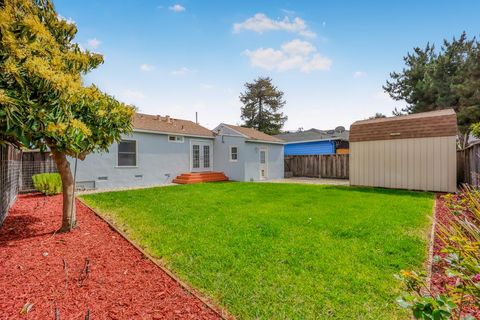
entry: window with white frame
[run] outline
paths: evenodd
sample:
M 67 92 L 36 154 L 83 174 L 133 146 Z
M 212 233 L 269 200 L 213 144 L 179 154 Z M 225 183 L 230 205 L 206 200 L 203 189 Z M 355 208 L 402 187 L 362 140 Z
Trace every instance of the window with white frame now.
M 168 141 L 170 142 L 183 143 L 184 141 L 184 137 L 182 136 L 173 135 L 169 135 L 168 137 Z
M 230 161 L 233 162 L 237 162 L 238 158 L 238 147 L 236 146 L 230 146 Z
M 137 164 L 137 148 L 136 141 L 134 140 L 121 140 L 118 145 L 118 166 L 121 167 L 129 167 L 136 166 Z

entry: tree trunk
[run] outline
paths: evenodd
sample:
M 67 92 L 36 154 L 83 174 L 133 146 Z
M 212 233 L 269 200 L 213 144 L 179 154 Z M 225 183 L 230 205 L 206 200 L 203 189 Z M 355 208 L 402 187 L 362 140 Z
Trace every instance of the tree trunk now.
M 262 119 L 263 106 L 262 103 L 262 97 L 259 97 L 259 111 L 258 115 L 257 130 L 262 131 L 261 129 Z
M 65 232 L 72 230 L 76 225 L 76 207 L 74 199 L 74 180 L 72 174 L 69 163 L 64 153 L 59 152 L 53 148 L 51 148 L 53 157 L 56 163 L 59 173 L 61 177 L 62 184 L 63 198 L 63 212 L 62 225 L 60 231 Z

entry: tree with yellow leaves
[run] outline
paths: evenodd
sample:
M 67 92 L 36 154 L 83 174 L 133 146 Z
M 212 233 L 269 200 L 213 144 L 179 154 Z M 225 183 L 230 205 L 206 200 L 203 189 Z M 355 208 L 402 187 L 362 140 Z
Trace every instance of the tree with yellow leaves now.
M 63 207 L 62 231 L 70 231 L 76 224 L 76 215 L 74 201 L 74 182 L 67 156 L 79 158 L 83 160 L 88 153 L 107 150 L 112 143 L 120 140 L 121 135 L 130 133 L 132 129 L 132 120 L 135 110 L 132 106 L 122 104 L 93 85 L 87 87 L 82 80 L 82 76 L 103 63 L 103 56 L 84 50 L 73 41 L 77 31 L 75 24 L 65 20 L 57 14 L 51 0 L 0 0 L 0 141 L 7 141 L 23 148 L 49 148 L 56 163 L 62 179 Z

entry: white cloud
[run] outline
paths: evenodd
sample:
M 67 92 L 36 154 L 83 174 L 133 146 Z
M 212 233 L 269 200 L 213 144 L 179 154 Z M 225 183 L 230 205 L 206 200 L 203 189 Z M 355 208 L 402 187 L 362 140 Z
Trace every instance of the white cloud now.
M 171 75 L 178 76 L 182 76 L 187 74 L 191 72 L 191 70 L 186 67 L 182 67 L 179 69 L 171 71 Z
M 102 42 L 99 40 L 95 38 L 91 39 L 88 39 L 87 43 L 89 47 L 94 48 L 94 49 L 99 47 Z
M 310 42 L 309 42 L 298 39 L 295 39 L 291 41 L 286 43 L 285 43 L 281 46 L 282 50 L 289 55 L 296 56 L 307 56 L 311 53 L 317 50 L 316 49 Z
M 285 57 L 282 51 L 271 48 L 260 48 L 253 51 L 247 50 L 243 53 L 250 58 L 250 62 L 252 66 L 260 67 L 260 68 L 268 70 L 272 70 L 282 62 L 285 58 Z
M 250 58 L 250 62 L 252 66 L 268 70 L 284 71 L 293 70 L 299 70 L 306 73 L 319 70 L 329 70 L 331 66 L 332 62 L 329 58 L 323 56 L 318 53 L 316 48 L 309 42 L 297 39 L 295 39 L 282 45 L 280 51 L 272 48 L 260 48 L 253 51 L 247 50 L 243 53 Z
M 296 33 L 305 37 L 312 38 L 316 36 L 316 34 L 308 29 L 306 22 L 302 19 L 298 17 L 291 19 L 286 16 L 281 20 L 273 20 L 269 18 L 269 17 L 262 13 L 258 13 L 253 16 L 240 23 L 235 23 L 233 26 L 233 30 L 236 34 L 243 30 L 247 30 L 256 32 L 260 34 L 267 31 L 285 31 L 293 33 Z
M 331 66 L 332 62 L 329 58 L 321 56 L 320 54 L 315 54 L 311 59 L 304 64 L 302 65 L 301 69 L 302 71 L 307 73 L 318 70 L 329 70 Z
M 143 92 L 136 90 L 127 89 L 123 91 L 122 96 L 130 102 L 136 100 L 141 100 L 147 97 L 145 95 Z
M 146 72 L 153 71 L 155 68 L 155 66 L 147 64 L 141 64 L 140 66 L 140 70 Z
M 362 78 L 367 76 L 367 73 L 363 71 L 356 71 L 355 73 L 354 71 L 353 77 L 356 78 Z
M 71 18 L 70 17 L 68 18 L 64 17 L 60 15 L 58 15 L 58 18 L 63 21 L 67 22 L 69 24 L 75 24 L 75 21 Z
M 185 11 L 186 9 L 186 8 L 179 4 L 175 4 L 175 5 L 169 7 L 170 10 L 176 12 L 176 13 Z

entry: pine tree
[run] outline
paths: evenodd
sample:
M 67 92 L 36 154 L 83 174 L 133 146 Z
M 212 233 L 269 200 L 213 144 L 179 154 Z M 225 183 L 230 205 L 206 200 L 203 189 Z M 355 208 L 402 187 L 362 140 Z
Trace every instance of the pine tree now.
M 285 94 L 272 84 L 272 79 L 268 77 L 260 77 L 251 83 L 245 83 L 246 90 L 240 96 L 240 100 L 244 105 L 241 109 L 241 117 L 244 122 L 243 126 L 253 128 L 271 135 L 278 134 L 283 126 L 287 118 L 281 111 L 286 103 L 282 96 Z
M 460 142 L 461 147 L 468 145 L 468 138 L 472 125 L 480 121 L 480 43 L 474 38 L 469 41 L 463 32 L 460 38 L 449 41 L 445 40 L 438 53 L 433 45 L 428 44 L 425 48 L 414 48 L 414 52 L 407 55 L 404 59 L 406 66 L 401 72 L 391 72 L 390 79 L 383 88 L 392 98 L 398 101 L 405 101 L 407 105 L 401 111 L 395 110 L 395 114 L 408 113 L 414 113 L 437 110 L 448 108 L 453 108 L 457 114 Z
M 368 118 L 369 120 L 382 118 L 386 118 L 387 116 L 382 113 L 376 112 L 378 113 L 376 113 L 372 116 L 371 116 Z

